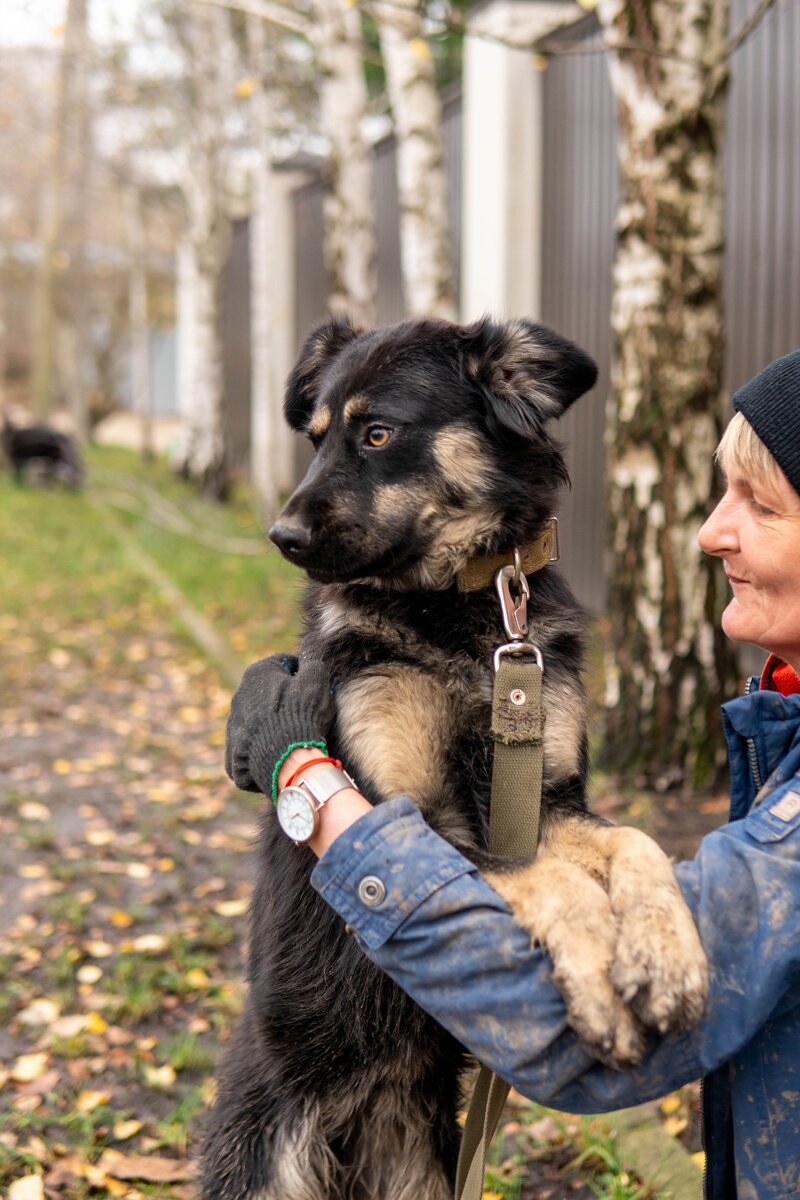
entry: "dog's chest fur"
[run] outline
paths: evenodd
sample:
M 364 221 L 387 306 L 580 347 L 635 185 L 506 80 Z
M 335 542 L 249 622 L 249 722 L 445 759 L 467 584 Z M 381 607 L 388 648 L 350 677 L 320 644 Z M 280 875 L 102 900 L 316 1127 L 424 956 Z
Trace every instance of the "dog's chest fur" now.
M 465 849 L 485 846 L 492 753 L 490 730 L 493 650 L 506 640 L 493 588 L 463 596 L 454 587 L 442 592 L 392 593 L 357 585 L 312 585 L 303 652 L 326 660 L 335 681 L 338 714 L 334 745 L 371 801 L 409 794 L 438 832 Z M 538 644 L 544 656 L 543 703 L 545 711 L 545 801 L 557 796 L 562 805 L 573 793 L 575 807 L 582 807 L 585 772 L 585 700 L 581 677 L 583 615 L 557 575 L 550 569 L 532 580 L 530 640 Z

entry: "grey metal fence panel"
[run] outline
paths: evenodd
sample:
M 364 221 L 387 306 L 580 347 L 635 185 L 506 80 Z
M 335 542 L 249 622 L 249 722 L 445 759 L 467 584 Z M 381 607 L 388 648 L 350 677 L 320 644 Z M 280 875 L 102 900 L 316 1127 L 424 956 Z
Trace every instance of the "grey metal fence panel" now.
M 562 418 L 556 430 L 566 444 L 572 484 L 561 510 L 562 569 L 580 600 L 596 613 L 605 609 L 605 497 L 604 442 L 605 404 L 609 389 L 611 274 L 614 246 L 614 215 L 617 191 L 614 108 L 604 55 L 599 53 L 552 59 L 543 79 L 543 176 L 542 319 L 586 349 L 599 364 L 598 385 Z
M 732 58 L 725 163 L 726 209 L 725 295 L 727 343 L 725 389 L 731 393 L 773 358 L 800 345 L 800 72 L 800 7 L 795 0 L 784 1 L 773 8 Z M 752 10 L 751 0 L 732 0 L 731 28 L 738 28 Z

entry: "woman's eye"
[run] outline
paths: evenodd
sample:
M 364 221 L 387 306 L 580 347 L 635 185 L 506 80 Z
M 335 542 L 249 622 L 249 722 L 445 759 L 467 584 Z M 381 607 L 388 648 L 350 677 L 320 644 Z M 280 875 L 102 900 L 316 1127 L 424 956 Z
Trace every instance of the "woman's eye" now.
M 373 448 L 379 449 L 385 447 L 391 439 L 393 431 L 387 427 L 379 426 L 372 426 L 367 429 L 365 438 L 366 444 Z

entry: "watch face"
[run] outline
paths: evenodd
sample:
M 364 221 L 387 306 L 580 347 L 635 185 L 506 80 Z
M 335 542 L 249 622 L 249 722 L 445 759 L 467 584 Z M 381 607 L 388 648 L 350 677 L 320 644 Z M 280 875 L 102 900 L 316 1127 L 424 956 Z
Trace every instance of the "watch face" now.
M 277 815 L 281 827 L 287 835 L 297 842 L 304 842 L 313 836 L 316 828 L 316 806 L 303 790 L 295 787 L 289 787 L 279 794 L 277 805 Z

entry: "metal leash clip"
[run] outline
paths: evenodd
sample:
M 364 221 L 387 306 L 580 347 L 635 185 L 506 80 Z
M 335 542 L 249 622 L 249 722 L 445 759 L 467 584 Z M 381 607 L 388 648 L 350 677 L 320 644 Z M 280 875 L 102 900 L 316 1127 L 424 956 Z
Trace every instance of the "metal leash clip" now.
M 514 549 L 514 564 L 501 567 L 495 577 L 495 584 L 500 603 L 502 618 L 507 635 L 513 641 L 521 641 L 528 631 L 527 602 L 530 596 L 530 589 L 526 576 L 522 573 L 519 550 Z M 518 599 L 514 599 L 511 590 L 512 582 L 518 594 Z
M 539 648 L 523 640 L 528 631 L 527 604 L 530 594 L 530 588 L 526 577 L 522 571 L 519 551 L 515 548 L 513 565 L 509 564 L 499 569 L 495 577 L 495 585 L 499 600 L 505 630 L 510 642 L 496 648 L 493 655 L 494 671 L 498 671 L 501 659 L 504 655 L 515 654 L 534 656 L 538 665 L 543 670 L 543 658 Z M 512 594 L 512 584 L 517 592 L 517 600 Z

